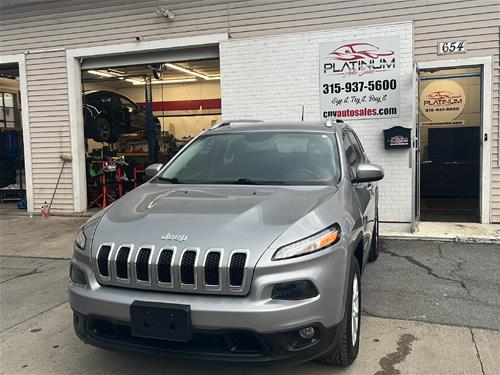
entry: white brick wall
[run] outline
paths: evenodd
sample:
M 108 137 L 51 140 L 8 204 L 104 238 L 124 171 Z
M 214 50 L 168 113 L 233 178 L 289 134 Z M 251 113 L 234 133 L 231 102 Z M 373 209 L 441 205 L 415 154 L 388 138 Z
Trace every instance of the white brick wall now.
M 353 120 L 347 121 L 357 132 L 371 161 L 384 167 L 386 176 L 380 184 L 380 219 L 385 221 L 409 222 L 411 218 L 411 173 L 408 150 L 384 150 L 382 129 L 398 125 L 415 129 L 412 119 L 414 95 L 414 89 L 412 84 L 413 70 L 413 49 L 412 22 L 396 24 L 302 33 L 231 40 L 221 43 L 220 50 L 222 114 L 224 119 L 239 118 L 257 118 L 267 120 L 301 120 L 301 106 L 305 105 L 305 120 L 320 120 L 319 87 L 319 43 L 329 41 L 370 37 L 399 36 L 400 44 L 400 118 L 372 120 Z

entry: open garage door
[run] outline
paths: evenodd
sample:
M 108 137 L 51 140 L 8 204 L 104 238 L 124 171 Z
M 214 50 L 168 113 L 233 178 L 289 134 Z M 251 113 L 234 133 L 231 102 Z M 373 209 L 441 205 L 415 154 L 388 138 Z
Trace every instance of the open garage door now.
M 18 63 L 0 64 L 0 206 L 3 212 L 20 209 L 26 210 L 27 206 L 25 188 L 26 184 L 24 162 L 23 132 L 21 110 L 21 94 Z
M 144 182 L 144 170 L 149 164 L 157 162 L 166 163 L 174 156 L 176 152 L 200 132 L 210 127 L 221 119 L 220 72 L 217 46 L 154 52 L 145 54 L 128 54 L 87 59 L 82 62 L 82 87 L 88 208 L 102 208 Z

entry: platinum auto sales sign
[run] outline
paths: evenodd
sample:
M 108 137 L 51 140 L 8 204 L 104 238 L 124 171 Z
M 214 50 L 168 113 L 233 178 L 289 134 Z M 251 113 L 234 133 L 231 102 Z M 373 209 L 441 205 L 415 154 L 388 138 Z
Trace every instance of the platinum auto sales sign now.
M 399 40 L 396 36 L 377 39 L 365 39 L 320 43 L 320 102 L 321 118 L 337 117 L 343 119 L 366 119 L 399 117 L 400 105 L 400 63 Z

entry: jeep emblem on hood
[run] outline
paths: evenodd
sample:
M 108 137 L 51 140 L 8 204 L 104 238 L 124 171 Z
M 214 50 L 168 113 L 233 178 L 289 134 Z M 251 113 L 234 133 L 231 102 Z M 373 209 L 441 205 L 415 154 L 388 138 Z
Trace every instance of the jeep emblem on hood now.
M 188 235 L 174 234 L 169 233 L 165 235 L 160 236 L 162 240 L 172 240 L 180 242 L 182 242 L 188 239 Z

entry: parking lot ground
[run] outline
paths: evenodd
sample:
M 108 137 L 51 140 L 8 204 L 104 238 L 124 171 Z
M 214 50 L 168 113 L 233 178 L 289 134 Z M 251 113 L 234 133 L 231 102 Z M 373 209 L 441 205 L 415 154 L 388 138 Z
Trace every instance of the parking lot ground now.
M 495 331 L 438 325 L 418 322 L 368 317 L 363 317 L 360 355 L 354 365 L 347 369 L 336 369 L 317 362 L 313 362 L 289 367 L 285 366 L 250 366 L 226 365 L 167 359 L 158 357 L 101 350 L 80 342 L 73 333 L 70 308 L 66 303 L 18 325 L 0 334 L 1 354 L 1 374 L 135 374 L 143 373 L 154 374 L 276 374 L 298 375 L 307 374 L 371 374 L 382 375 L 405 374 L 500 374 L 499 362 L 497 357 L 500 352 L 500 333 Z
M 73 251 L 73 242 L 78 228 L 89 218 L 77 217 L 70 217 L 52 216 L 47 218 L 38 216 L 30 217 L 26 215 L 6 215 L 0 209 L 0 255 L 63 258 L 70 258 Z

